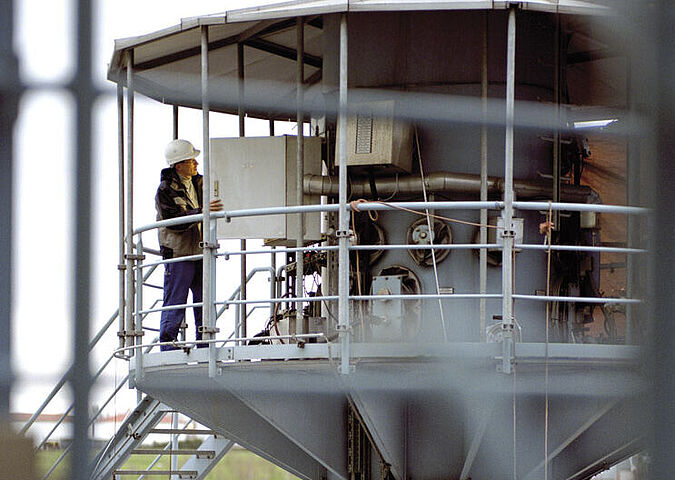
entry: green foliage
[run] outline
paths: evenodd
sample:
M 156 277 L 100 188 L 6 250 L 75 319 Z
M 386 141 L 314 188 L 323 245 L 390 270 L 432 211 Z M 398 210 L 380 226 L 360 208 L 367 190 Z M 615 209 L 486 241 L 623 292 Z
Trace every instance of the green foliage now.
M 206 480 L 223 480 L 227 479 L 252 480 L 296 480 L 295 476 L 254 454 L 242 448 L 233 448 L 214 468 L 207 476 Z M 38 452 L 36 470 L 38 474 L 38 478 L 42 478 L 53 464 L 62 454 L 62 450 L 46 450 Z M 136 455 L 129 459 L 122 469 L 133 470 L 146 469 L 155 457 L 147 455 Z M 69 477 L 67 469 L 68 456 L 66 456 L 62 464 L 58 466 L 48 479 L 65 480 Z M 189 439 L 180 443 L 180 448 L 197 448 L 201 443 L 201 439 Z M 164 470 L 169 468 L 171 460 L 170 456 L 165 456 L 157 463 L 154 469 Z M 179 467 L 190 457 L 181 455 L 178 462 Z M 165 444 L 158 444 L 148 445 L 148 448 L 163 448 Z M 121 479 L 131 479 L 131 476 L 120 476 Z M 152 478 L 165 478 L 152 476 Z

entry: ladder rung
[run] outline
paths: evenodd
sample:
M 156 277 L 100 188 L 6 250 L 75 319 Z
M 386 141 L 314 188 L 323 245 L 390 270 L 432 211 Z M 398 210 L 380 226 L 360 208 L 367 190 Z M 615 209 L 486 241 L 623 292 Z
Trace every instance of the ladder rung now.
M 209 429 L 181 429 L 161 428 L 152 429 L 149 433 L 160 434 L 175 434 L 198 435 L 214 435 L 218 434 L 214 431 Z
M 188 470 L 184 471 L 176 470 L 117 470 L 113 472 L 113 476 L 122 475 L 142 475 L 146 476 L 161 475 L 169 476 L 167 475 L 176 475 L 180 478 L 196 478 L 198 474 L 198 471 Z
M 199 458 L 206 458 L 210 459 L 215 457 L 215 450 L 184 449 L 138 449 L 132 451 L 132 454 L 143 455 L 195 455 Z

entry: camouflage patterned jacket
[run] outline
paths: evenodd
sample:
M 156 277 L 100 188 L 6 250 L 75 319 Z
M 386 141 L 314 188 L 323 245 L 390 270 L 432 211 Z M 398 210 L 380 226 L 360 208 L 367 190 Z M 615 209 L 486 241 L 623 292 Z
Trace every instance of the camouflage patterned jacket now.
M 192 181 L 198 196 L 199 208 L 195 209 L 190 208 L 187 192 L 175 169 L 170 167 L 161 170 L 161 182 L 156 193 L 155 202 L 158 220 L 168 219 L 183 216 L 202 213 L 203 200 L 202 194 L 203 176 L 198 174 L 192 177 Z M 159 228 L 159 241 L 161 254 L 165 259 L 190 255 L 201 254 L 202 250 L 199 245 L 202 239 L 201 222 L 192 222 L 192 223 Z

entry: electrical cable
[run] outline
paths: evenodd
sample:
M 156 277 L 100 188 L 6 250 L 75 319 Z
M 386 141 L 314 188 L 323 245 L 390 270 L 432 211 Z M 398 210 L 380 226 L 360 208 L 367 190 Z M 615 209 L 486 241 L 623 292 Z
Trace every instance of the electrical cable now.
M 429 216 L 432 218 L 443 220 L 450 222 L 462 224 L 471 226 L 482 227 L 497 229 L 504 229 L 496 225 L 484 224 L 452 218 L 430 213 L 427 213 L 383 201 L 377 200 L 367 200 L 363 198 L 349 202 L 350 206 L 352 210 L 360 211 L 357 204 L 364 203 L 376 203 L 387 206 L 391 208 L 423 216 Z
M 360 259 L 359 252 L 360 251 L 356 250 L 356 269 L 357 283 L 358 293 L 360 297 L 362 294 L 362 290 L 360 270 L 360 265 L 359 267 Z M 359 300 L 359 312 L 361 327 L 361 331 L 362 339 L 365 340 L 365 328 L 364 321 L 363 302 Z M 355 239 L 356 237 L 355 216 L 355 212 L 352 208 L 351 212 L 352 230 L 354 233 Z
M 547 299 L 546 306 L 545 349 L 545 406 L 544 463 L 544 480 L 548 480 L 548 439 L 549 417 L 549 330 L 550 308 L 550 303 Z M 552 205 L 549 201 L 549 208 L 547 216 L 546 231 L 546 238 L 548 247 L 547 252 L 547 277 L 546 292 L 547 298 L 550 294 L 551 272 L 551 231 L 553 227 L 552 220 Z
M 432 227 L 429 210 L 425 208 L 427 225 L 429 232 L 429 244 L 431 248 L 431 252 L 436 288 L 436 293 L 440 296 L 440 288 L 435 251 L 433 244 L 434 228 Z M 415 140 L 420 172 L 424 202 L 427 203 L 428 201 L 422 160 L 417 127 L 415 125 Z M 441 325 L 443 333 L 444 341 L 448 341 L 444 317 L 443 305 L 440 297 L 438 301 L 440 313 Z

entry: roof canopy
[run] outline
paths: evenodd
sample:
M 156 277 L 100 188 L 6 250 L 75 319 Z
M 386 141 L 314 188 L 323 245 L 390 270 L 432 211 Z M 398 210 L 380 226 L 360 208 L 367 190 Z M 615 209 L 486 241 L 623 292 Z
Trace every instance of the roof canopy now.
M 222 13 L 184 19 L 177 25 L 144 35 L 117 40 L 107 75 L 111 81 L 126 83 L 127 61 L 132 59 L 134 90 L 164 103 L 199 108 L 202 104 L 201 65 L 201 27 L 208 25 L 210 110 L 231 113 L 236 113 L 239 98 L 238 81 L 238 45 L 245 46 L 244 62 L 247 114 L 267 118 L 288 118 L 295 115 L 295 109 L 287 107 L 294 104 L 296 85 L 296 17 L 305 17 L 305 83 L 311 85 L 320 81 L 322 73 L 322 44 L 323 14 L 344 12 L 417 11 L 504 9 L 517 2 L 521 9 L 545 12 L 591 15 L 605 14 L 610 11 L 597 1 L 565 0 L 494 1 L 478 0 L 302 0 L 285 3 L 235 10 Z M 265 99 L 256 103 L 256 99 Z

